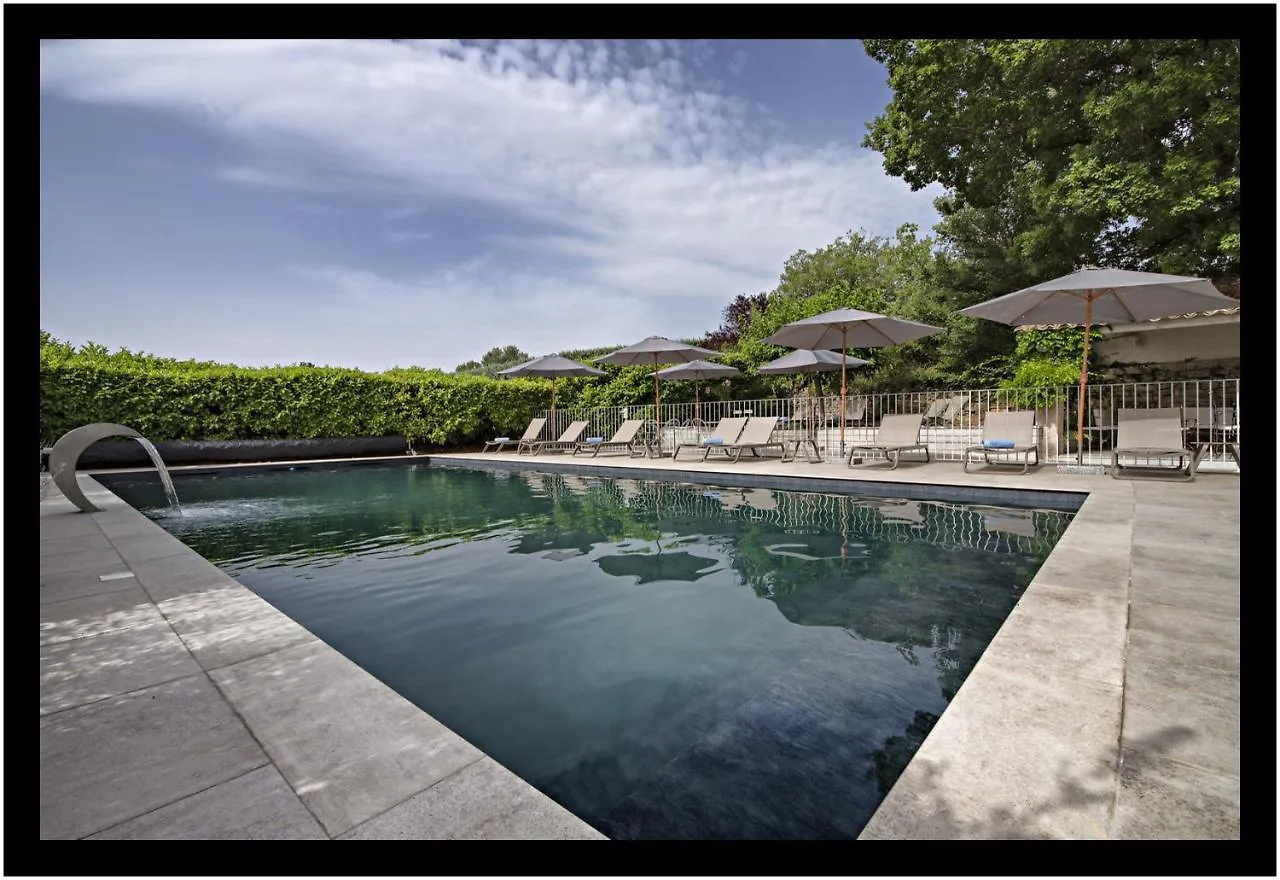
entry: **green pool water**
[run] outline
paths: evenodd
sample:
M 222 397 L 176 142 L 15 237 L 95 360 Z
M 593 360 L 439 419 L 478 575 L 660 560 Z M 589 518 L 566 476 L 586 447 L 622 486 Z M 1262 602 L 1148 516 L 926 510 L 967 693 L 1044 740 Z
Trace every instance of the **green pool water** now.
M 612 838 L 855 838 L 980 656 L 1071 519 L 1067 510 L 914 501 L 418 464 L 184 475 L 175 480 L 184 511 L 171 513 L 155 475 L 102 477 L 112 490 L 391 687 Z

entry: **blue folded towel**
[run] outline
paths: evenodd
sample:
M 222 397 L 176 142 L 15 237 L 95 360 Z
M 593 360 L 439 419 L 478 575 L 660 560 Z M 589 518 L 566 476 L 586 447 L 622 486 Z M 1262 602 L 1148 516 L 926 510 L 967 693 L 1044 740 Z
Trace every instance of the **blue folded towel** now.
M 703 438 L 702 443 L 705 445 L 723 445 L 724 442 L 723 438 L 716 436 Z
M 998 439 L 991 440 L 984 440 L 982 445 L 986 448 L 993 449 L 1003 449 L 1012 448 L 1016 445 L 1014 440 Z
M 604 442 L 604 437 L 588 437 L 585 442 L 591 444 L 599 444 Z
M 493 442 L 502 442 L 509 441 L 510 437 L 500 437 L 494 438 Z

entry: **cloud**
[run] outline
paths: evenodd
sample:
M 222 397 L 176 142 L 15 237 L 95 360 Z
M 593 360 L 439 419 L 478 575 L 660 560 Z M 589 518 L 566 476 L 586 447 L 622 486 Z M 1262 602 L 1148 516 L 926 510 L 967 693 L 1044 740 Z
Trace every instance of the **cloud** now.
M 253 167 L 238 166 L 219 169 L 214 172 L 214 176 L 224 181 L 252 186 L 287 189 L 308 189 L 309 185 L 299 177 L 287 173 L 272 171 Z
M 647 319 L 649 303 L 606 293 L 563 276 L 528 272 L 483 258 L 441 268 L 410 278 L 394 278 L 370 270 L 340 265 L 304 265 L 289 267 L 293 277 L 306 283 L 312 302 L 308 318 L 346 327 L 349 344 L 361 348 L 349 361 L 377 369 L 410 364 L 448 369 L 498 344 L 514 344 L 535 355 L 612 343 L 624 344 L 636 335 L 636 324 Z
M 412 241 L 418 241 L 431 239 L 435 237 L 434 233 L 428 232 L 400 231 L 388 231 L 387 236 L 388 240 L 394 243 L 402 243 Z
M 518 277 L 544 291 L 557 284 L 620 304 L 647 298 L 650 305 L 625 307 L 637 320 L 621 338 L 671 332 L 657 303 L 677 294 L 697 299 L 705 330 L 718 323 L 720 306 L 736 294 L 772 288 L 786 258 L 800 248 L 819 248 L 852 228 L 885 235 L 908 220 L 929 227 L 935 220 L 932 189 L 916 193 L 883 173 L 878 156 L 848 143 L 809 147 L 787 142 L 754 103 L 708 84 L 710 46 L 704 42 L 530 41 L 467 43 L 450 41 L 94 40 L 52 42 L 41 47 L 41 87 L 74 100 L 168 110 L 231 137 L 248 159 L 218 175 L 245 185 L 324 189 L 355 184 L 388 194 L 387 220 L 436 215 L 452 203 L 474 204 L 533 232 L 487 236 L 504 257 L 529 259 Z M 396 281 L 372 288 L 392 296 Z M 391 240 L 408 240 L 408 232 L 388 231 Z

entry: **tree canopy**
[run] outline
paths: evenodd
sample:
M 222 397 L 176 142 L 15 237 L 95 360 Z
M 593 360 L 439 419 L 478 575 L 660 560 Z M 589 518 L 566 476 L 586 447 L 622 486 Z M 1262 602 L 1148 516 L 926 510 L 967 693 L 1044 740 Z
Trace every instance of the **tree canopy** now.
M 524 363 L 532 359 L 530 355 L 514 345 L 493 347 L 483 355 L 479 361 L 471 360 L 458 365 L 453 372 L 460 374 L 469 374 L 493 376 L 501 370 Z
M 983 281 L 1006 291 L 1092 263 L 1134 269 L 1219 277 L 1239 274 L 1239 43 L 1231 40 L 1079 40 L 1020 39 L 1016 40 L 867 40 L 866 51 L 887 67 L 893 100 L 871 124 L 863 144 L 884 154 L 884 169 L 918 189 L 940 183 L 947 192 L 936 203 L 943 217 L 937 232 L 968 260 Z

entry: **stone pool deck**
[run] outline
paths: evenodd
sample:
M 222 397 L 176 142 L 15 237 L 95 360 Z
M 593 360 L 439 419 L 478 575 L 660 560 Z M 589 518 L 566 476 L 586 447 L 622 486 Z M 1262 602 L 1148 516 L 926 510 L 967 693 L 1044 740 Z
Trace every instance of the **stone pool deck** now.
M 103 513 L 79 515 L 57 494 L 41 500 L 41 837 L 521 837 L 600 838 L 599 834 L 387 688 L 84 475 L 80 477 Z M 921 488 L 961 496 L 976 489 L 1089 493 L 1078 515 L 864 831 L 861 838 L 1239 838 L 1240 511 L 1238 474 L 1201 475 L 1194 483 L 1121 481 L 1044 469 L 1024 475 L 990 469 L 964 475 L 958 463 L 845 466 L 743 459 L 740 463 L 478 454 L 429 457 L 433 463 L 536 468 L 677 479 L 754 481 L 857 481 L 861 492 L 920 497 Z
M 285 839 L 510 838 L 603 839 L 602 835 L 341 655 L 85 475 L 79 476 L 83 490 L 103 512 L 84 515 L 42 478 L 40 513 L 40 835 L 42 839 Z

